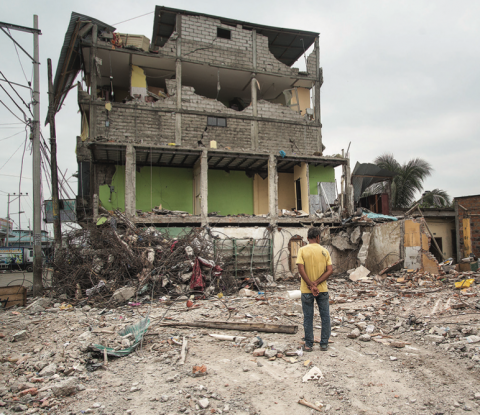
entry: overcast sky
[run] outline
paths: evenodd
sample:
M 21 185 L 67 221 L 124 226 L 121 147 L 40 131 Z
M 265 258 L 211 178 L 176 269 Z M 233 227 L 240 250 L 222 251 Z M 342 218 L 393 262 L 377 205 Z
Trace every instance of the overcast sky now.
M 321 59 L 324 75 L 321 97 L 323 137 L 327 155 L 339 153 L 350 145 L 352 168 L 357 161 L 369 162 L 382 153 L 393 153 L 400 163 L 419 156 L 432 164 L 435 172 L 425 181 L 425 191 L 441 187 L 453 197 L 480 193 L 479 169 L 480 150 L 477 144 L 480 134 L 480 1 L 375 1 L 245 1 L 237 2 L 213 1 L 134 1 L 120 0 L 110 3 L 89 0 L 71 1 L 20 0 L 15 2 L 0 1 L 1 21 L 33 28 L 33 14 L 39 15 L 41 74 L 41 118 L 43 127 L 48 103 L 47 90 L 47 57 L 53 60 L 54 73 L 72 10 L 116 26 L 118 31 L 144 35 L 151 38 L 155 4 L 222 16 L 267 25 L 320 32 Z M 18 193 L 21 164 L 25 135 L 24 126 L 0 104 L 0 218 L 7 215 L 7 193 Z M 76 172 L 75 138 L 80 132 L 76 91 L 72 90 L 57 117 L 58 164 L 75 192 L 76 180 L 70 176 Z M 9 80 L 23 85 L 32 78 L 32 64 L 19 49 L 24 75 L 12 41 L 0 31 L 1 60 L 0 69 Z M 26 226 L 31 215 L 32 197 L 31 153 L 27 142 L 21 191 L 30 193 L 22 202 L 22 228 Z M 12 31 L 14 38 L 33 56 L 33 35 Z M 0 98 L 22 120 L 23 116 L 0 88 Z M 18 223 L 18 201 L 10 205 L 13 219 Z M 27 103 L 31 101 L 28 90 L 17 88 Z M 44 199 L 50 198 L 49 186 L 44 181 Z M 146 13 L 150 14 L 121 24 L 117 23 Z M 49 128 L 42 127 L 43 134 L 48 144 Z M 294 66 L 304 67 L 303 58 Z

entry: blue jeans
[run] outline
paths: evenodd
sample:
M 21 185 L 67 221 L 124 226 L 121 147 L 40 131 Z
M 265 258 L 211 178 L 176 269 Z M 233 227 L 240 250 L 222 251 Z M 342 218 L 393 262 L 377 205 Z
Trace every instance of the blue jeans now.
M 321 338 L 320 345 L 327 345 L 331 332 L 331 327 L 329 309 L 329 296 L 328 292 L 320 292 L 317 297 L 310 293 L 302 293 L 301 296 L 304 319 L 305 345 L 308 347 L 312 347 L 314 342 L 313 326 L 314 308 L 314 301 L 316 301 L 319 309 L 322 324 L 321 331 Z

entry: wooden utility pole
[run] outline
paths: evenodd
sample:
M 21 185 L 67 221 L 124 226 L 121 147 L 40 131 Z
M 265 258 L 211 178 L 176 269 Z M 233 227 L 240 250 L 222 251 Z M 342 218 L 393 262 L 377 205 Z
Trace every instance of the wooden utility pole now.
M 52 75 L 52 65 L 50 57 L 47 61 L 48 67 L 48 80 L 49 102 L 48 119 L 50 126 L 51 163 L 52 198 L 53 219 L 54 229 L 55 251 L 61 248 L 62 241 L 61 226 L 61 219 L 59 205 L 58 175 L 57 168 L 57 160 L 56 156 L 57 152 L 55 122 L 55 108 Z

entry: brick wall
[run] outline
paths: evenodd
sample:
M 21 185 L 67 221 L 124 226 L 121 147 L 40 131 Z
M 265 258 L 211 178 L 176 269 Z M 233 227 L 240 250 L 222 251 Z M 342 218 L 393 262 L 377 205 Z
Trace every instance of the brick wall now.
M 317 65 L 316 56 L 316 51 L 314 50 L 307 58 L 307 73 L 311 76 L 316 76 Z
M 103 106 L 97 106 L 96 117 L 96 138 L 123 143 L 165 145 L 175 141 L 176 95 L 176 80 L 166 80 L 169 97 L 154 103 L 136 102 L 132 101 L 124 104 L 114 102 L 111 112 L 107 113 Z M 252 147 L 251 139 L 252 120 L 236 118 L 240 116 L 253 116 L 251 105 L 241 112 L 226 108 L 221 102 L 194 94 L 194 87 L 182 86 L 182 109 L 216 114 L 227 119 L 227 127 L 207 127 L 207 115 L 182 114 L 182 147 L 199 148 L 198 140 L 208 147 L 210 140 L 216 140 L 220 149 L 228 147 L 232 150 L 250 151 Z M 302 124 L 290 124 L 259 120 L 259 151 L 276 152 L 283 150 L 288 154 L 298 154 L 311 155 L 317 151 L 316 136 L 317 127 L 293 110 L 280 104 L 275 104 L 261 99 L 257 104 L 259 118 L 298 122 Z M 104 126 L 108 118 L 109 127 Z
M 299 71 L 298 68 L 292 68 L 285 65 L 274 57 L 274 56 L 270 51 L 268 45 L 268 38 L 262 35 L 257 34 L 257 69 L 262 70 L 269 72 L 279 73 L 287 75 L 294 74 L 292 75 L 297 75 Z
M 312 126 L 300 125 L 282 124 L 267 122 L 259 122 L 259 149 L 277 154 L 281 150 L 285 151 L 288 155 L 313 155 L 317 150 L 317 145 L 315 132 L 317 127 Z
M 471 240 L 471 249 L 475 256 L 480 256 L 480 216 L 470 216 Z M 466 208 L 470 214 L 480 214 L 480 195 L 467 197 L 455 199 L 456 202 Z M 467 217 L 465 210 L 458 206 L 459 229 L 460 251 L 461 256 L 463 257 L 463 251 L 464 247 L 463 238 L 464 237 L 463 230 L 463 219 Z
M 193 148 L 198 148 L 198 141 L 202 141 L 203 145 L 209 148 L 209 142 L 213 140 L 217 141 L 217 145 L 219 149 L 224 149 L 228 146 L 230 150 L 251 151 L 251 121 L 239 119 L 227 119 L 227 127 L 217 127 L 207 126 L 207 117 L 203 116 L 183 114 L 182 117 L 182 146 Z
M 175 129 L 175 114 L 156 111 L 148 111 L 139 106 L 131 105 L 115 104 L 108 115 L 109 127 L 104 126 L 107 119 L 107 111 L 104 109 L 97 108 L 96 117 L 96 139 L 102 138 L 120 143 L 153 144 L 163 145 L 176 140 L 174 139 Z
M 252 31 L 243 29 L 241 25 L 234 27 L 222 24 L 220 20 L 201 16 L 182 16 L 181 40 L 182 48 L 182 57 L 197 62 L 210 63 L 247 69 L 253 68 L 253 44 Z M 281 73 L 287 75 L 298 75 L 298 69 L 289 67 L 277 60 L 268 48 L 268 38 L 257 33 L 257 68 L 262 71 Z M 173 37 L 158 51 L 162 54 L 174 56 L 176 52 Z M 231 39 L 217 38 L 217 27 L 231 31 Z

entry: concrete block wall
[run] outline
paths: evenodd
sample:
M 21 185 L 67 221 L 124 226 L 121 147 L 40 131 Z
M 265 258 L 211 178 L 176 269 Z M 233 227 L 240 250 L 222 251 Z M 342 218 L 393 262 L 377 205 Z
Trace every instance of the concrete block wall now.
M 258 100 L 257 105 L 258 117 L 267 118 L 282 120 L 295 121 L 304 121 L 304 117 L 300 114 L 294 110 L 289 107 L 285 106 L 281 104 L 272 103 L 268 101 L 262 100 Z M 252 113 L 252 108 L 248 107 L 242 112 L 249 115 L 253 114 Z
M 171 140 L 171 136 L 174 136 L 174 118 L 171 122 L 172 114 L 154 111 L 147 111 L 134 106 L 118 105 L 114 105 L 107 118 L 107 112 L 105 109 L 96 111 L 96 139 L 101 138 L 105 138 L 119 143 L 154 144 L 159 144 L 164 140 Z M 108 118 L 109 123 L 109 127 L 104 126 Z
M 316 53 L 315 49 L 307 58 L 307 73 L 311 76 L 316 76 L 317 64 Z
M 181 40 L 182 44 L 182 57 L 194 61 L 243 68 L 253 68 L 253 44 L 252 31 L 243 29 L 240 24 L 235 27 L 223 24 L 220 20 L 201 16 L 182 16 Z M 257 69 L 261 70 L 289 75 L 298 75 L 298 69 L 289 67 L 277 60 L 268 48 L 268 38 L 257 33 Z M 217 38 L 217 28 L 222 28 L 231 31 L 231 39 Z M 169 47 L 169 41 L 162 49 Z
M 275 58 L 275 57 L 270 51 L 268 45 L 268 37 L 258 34 L 257 35 L 257 69 L 263 71 L 279 73 L 286 75 L 298 75 L 298 68 L 292 68 L 284 64 Z
M 283 124 L 259 121 L 259 148 L 263 151 L 271 152 L 277 154 L 281 149 L 289 155 L 313 155 L 317 150 L 316 131 L 317 127 L 309 125 L 301 125 Z
M 234 27 L 222 24 L 219 19 L 213 19 L 202 16 L 182 16 L 182 33 L 181 37 L 182 45 L 182 57 L 194 61 L 246 68 L 252 68 L 252 38 L 251 31 L 243 30 L 240 26 Z M 231 39 L 217 38 L 217 27 L 231 31 Z
M 159 55 L 167 56 L 176 57 L 177 53 L 177 44 L 176 40 L 177 38 L 177 34 L 175 31 L 167 41 L 163 47 L 159 49 Z
M 251 120 L 231 119 L 227 119 L 227 127 L 207 127 L 207 116 L 184 114 L 182 116 L 182 146 L 193 148 L 198 148 L 198 141 L 202 141 L 205 146 L 209 148 L 209 143 L 212 139 L 217 141 L 218 148 L 224 149 L 226 147 L 230 147 L 231 150 L 236 150 L 251 151 Z

